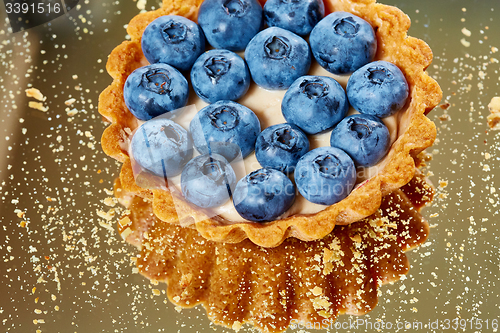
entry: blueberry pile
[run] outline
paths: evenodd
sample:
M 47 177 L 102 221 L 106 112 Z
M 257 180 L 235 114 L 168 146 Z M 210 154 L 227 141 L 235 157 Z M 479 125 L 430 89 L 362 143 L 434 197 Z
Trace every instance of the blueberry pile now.
M 156 19 L 146 28 L 142 37 L 143 53 L 151 65 L 139 68 L 130 74 L 124 86 L 125 104 L 137 118 L 147 121 L 138 128 L 131 141 L 131 156 L 144 170 L 161 177 L 181 176 L 181 191 L 188 201 L 202 208 L 218 207 L 232 198 L 235 209 L 242 217 L 253 222 L 266 222 L 280 218 L 293 204 L 297 191 L 310 202 L 323 205 L 332 205 L 348 196 L 356 183 L 356 168 L 376 165 L 387 153 L 390 147 L 390 133 L 381 119 L 399 111 L 407 103 L 409 88 L 402 71 L 392 63 L 374 60 L 377 47 L 375 32 L 369 23 L 351 13 L 335 12 L 325 17 L 323 0 L 268 0 L 263 8 L 256 0 L 205 0 L 200 7 L 197 24 L 183 17 L 168 15 Z M 236 101 L 248 92 L 251 81 L 267 90 L 287 90 L 280 106 L 287 123 L 274 125 L 262 130 L 259 120 L 253 111 Z M 190 84 L 200 99 L 210 104 L 196 113 L 187 131 L 172 120 L 177 110 L 187 104 Z M 262 167 L 238 180 L 231 163 L 253 153 Z M 332 77 L 307 75 L 313 59 L 331 73 L 338 75 L 351 74 L 346 90 Z M 330 146 L 309 150 L 309 136 L 331 131 Z M 348 116 L 349 105 L 359 112 Z M 244 59 L 238 55 L 237 51 L 244 51 Z M 206 43 L 214 49 L 206 51 Z M 193 158 L 195 148 L 200 155 Z

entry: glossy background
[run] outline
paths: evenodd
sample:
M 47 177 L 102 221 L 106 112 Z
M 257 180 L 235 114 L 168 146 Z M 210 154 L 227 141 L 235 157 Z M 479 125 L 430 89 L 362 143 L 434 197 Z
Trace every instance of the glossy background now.
M 4 10 L 0 9 L 0 240 L 0 332 L 174 332 L 227 332 L 209 323 L 202 307 L 177 312 L 162 291 L 165 286 L 151 284 L 133 271 L 131 260 L 135 250 L 122 242 L 114 227 L 120 208 L 115 206 L 115 216 L 111 217 L 108 197 L 118 170 L 117 164 L 102 153 L 99 140 L 105 126 L 97 112 L 98 94 L 112 81 L 105 71 L 106 55 L 126 37 L 125 24 L 140 11 L 133 0 L 105 1 L 81 0 L 78 7 L 49 24 L 14 34 L 9 32 Z M 494 47 L 500 48 L 500 2 L 491 0 L 384 0 L 406 12 L 413 19 L 409 35 L 423 39 L 432 47 L 435 59 L 427 72 L 439 81 L 444 93 L 442 104 L 451 104 L 446 111 L 438 107 L 430 115 L 438 127 L 438 141 L 429 151 L 434 157 L 429 164 L 430 178 L 439 191 L 433 206 L 424 211 L 432 227 L 428 243 L 409 254 L 412 267 L 406 279 L 382 288 L 378 306 L 365 317 L 341 316 L 337 322 L 346 324 L 361 319 L 372 321 L 421 323 L 466 319 L 466 332 L 493 332 L 492 319 L 500 320 L 500 253 L 498 220 L 500 184 L 500 132 L 490 131 L 486 125 L 487 106 L 493 96 L 500 96 L 499 52 Z M 36 87 L 47 97 L 43 104 L 49 108 L 46 113 L 30 108 L 24 90 L 31 86 Z M 425 327 L 398 331 L 430 332 L 457 331 Z M 360 326 L 356 329 L 340 329 L 341 332 L 372 332 L 376 330 Z M 159 6 L 156 1 L 147 0 L 146 9 Z M 77 100 L 70 106 L 64 105 L 71 97 Z M 75 116 L 68 115 L 67 110 L 77 109 Z M 159 296 L 154 295 L 153 289 L 161 291 Z

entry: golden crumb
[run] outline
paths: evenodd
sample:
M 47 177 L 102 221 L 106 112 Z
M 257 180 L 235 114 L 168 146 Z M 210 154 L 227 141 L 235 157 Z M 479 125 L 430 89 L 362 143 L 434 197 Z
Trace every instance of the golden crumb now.
M 500 130 L 500 97 L 493 97 L 491 101 L 488 106 L 490 113 L 487 118 L 487 122 L 489 127 L 494 130 Z
M 324 310 L 320 310 L 318 313 L 318 315 L 322 317 L 327 318 L 327 319 L 331 317 L 331 313 L 328 312 Z
M 72 105 L 75 101 L 76 103 L 76 99 L 75 98 L 71 98 L 65 101 L 65 105 L 70 106 L 68 105 Z
M 331 262 L 328 262 L 324 263 L 324 265 L 323 274 L 326 275 L 330 274 L 333 270 L 333 264 Z
M 97 211 L 97 215 L 102 218 L 108 221 L 109 221 L 113 218 L 115 214 L 115 210 L 114 209 L 110 209 L 108 212 L 103 212 L 105 211 L 99 210 Z
M 119 220 L 119 226 L 123 228 L 128 226 L 131 225 L 131 221 L 129 217 L 126 216 Z
M 183 289 L 190 285 L 193 277 L 194 276 L 190 273 L 186 274 L 183 274 L 180 279 L 179 284 Z
M 352 241 L 354 241 L 356 243 L 361 243 L 362 241 L 361 236 L 358 234 L 356 234 L 350 237 Z
M 449 108 L 451 104 L 447 102 L 443 104 L 442 103 L 439 107 L 444 110 L 445 110 Z
M 314 308 L 317 309 L 328 309 L 331 305 L 331 304 L 328 300 L 323 297 L 318 297 L 314 299 L 313 298 L 312 303 Z
M 116 205 L 117 201 L 115 198 L 109 197 L 105 199 L 104 199 L 103 203 L 108 206 L 113 207 Z
M 237 332 L 242 328 L 242 323 L 238 321 L 235 321 L 232 326 L 232 329 Z
M 127 228 L 123 230 L 120 234 L 123 239 L 125 240 L 134 232 L 129 228 L 127 226 Z
M 72 117 L 76 115 L 77 113 L 78 115 L 78 110 L 76 109 L 71 109 L 70 111 L 69 107 L 66 112 L 68 116 Z
M 112 232 L 114 232 L 114 228 L 109 224 L 103 221 L 99 221 L 99 225 L 104 228 Z
M 445 114 L 447 113 L 440 115 L 438 118 L 442 121 L 447 121 L 451 119 L 452 118 L 448 115 L 450 114 Z
M 46 99 L 46 98 L 38 89 L 34 88 L 30 88 L 25 90 L 27 98 L 28 97 L 29 97 L 37 99 L 39 101 L 45 101 Z
M 30 101 L 28 105 L 29 107 L 43 112 L 47 112 L 49 108 L 47 107 L 49 106 L 45 106 L 40 102 L 38 102 Z
M 311 290 L 311 291 L 314 296 L 318 296 L 322 295 L 323 292 L 321 287 L 320 287 L 317 286 L 312 289 Z

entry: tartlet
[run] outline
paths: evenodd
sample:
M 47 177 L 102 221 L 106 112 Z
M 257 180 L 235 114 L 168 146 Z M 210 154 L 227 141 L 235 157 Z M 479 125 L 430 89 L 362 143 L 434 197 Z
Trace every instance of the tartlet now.
M 422 151 L 433 144 L 436 134 L 435 124 L 425 116 L 440 102 L 442 94 L 438 84 L 426 74 L 425 70 L 432 60 L 432 52 L 424 42 L 406 35 L 410 22 L 409 18 L 397 8 L 376 3 L 375 0 L 325 0 L 326 12 L 345 11 L 353 13 L 370 23 L 376 32 L 378 46 L 375 60 L 386 60 L 396 65 L 403 71 L 411 92 L 406 105 L 397 115 L 398 123 L 398 136 L 387 155 L 378 165 L 378 173 L 357 186 L 347 198 L 315 214 L 298 214 L 267 223 L 233 223 L 220 216 L 211 217 L 209 213 L 190 205 L 177 193 L 168 189 L 145 189 L 138 185 L 134 176 L 133 167 L 125 145 L 131 133 L 138 125 L 138 120 L 128 111 L 123 99 L 123 88 L 125 80 L 132 71 L 147 64 L 141 49 L 141 36 L 147 25 L 159 16 L 171 14 L 183 16 L 196 21 L 198 8 L 202 1 L 197 0 L 179 1 L 163 0 L 163 8 L 141 14 L 132 19 L 127 29 L 132 40 L 124 42 L 113 50 L 107 62 L 107 69 L 114 82 L 100 95 L 99 112 L 112 123 L 104 132 L 101 141 L 105 153 L 123 163 L 119 181 L 123 189 L 152 203 L 153 212 L 159 220 L 170 223 L 194 226 L 201 236 L 209 240 L 236 244 L 248 238 L 255 244 L 266 247 L 277 246 L 290 236 L 305 241 L 321 239 L 331 233 L 336 225 L 348 225 L 375 213 L 380 206 L 383 197 L 399 189 L 411 180 L 415 171 L 415 158 Z M 190 219 L 197 223 L 189 223 Z
M 195 230 L 163 222 L 154 215 L 151 203 L 122 188 L 119 180 L 115 183 L 116 195 L 129 210 L 118 223 L 118 230 L 125 240 L 139 249 L 136 263 L 139 273 L 154 281 L 167 283 L 167 296 L 172 303 L 185 308 L 203 304 L 210 321 L 237 330 L 245 323 L 252 325 L 263 332 L 282 332 L 293 323 L 318 327 L 331 326 L 340 314 L 362 315 L 373 309 L 378 302 L 379 286 L 396 281 L 409 270 L 409 263 L 404 251 L 420 246 L 426 239 L 429 232 L 429 225 L 418 211 L 433 199 L 434 191 L 419 171 L 407 185 L 383 198 L 380 208 L 371 216 L 353 224 L 335 227 L 332 233 L 320 240 L 305 242 L 291 237 L 275 248 L 260 247 L 248 240 L 235 244 L 207 241 Z

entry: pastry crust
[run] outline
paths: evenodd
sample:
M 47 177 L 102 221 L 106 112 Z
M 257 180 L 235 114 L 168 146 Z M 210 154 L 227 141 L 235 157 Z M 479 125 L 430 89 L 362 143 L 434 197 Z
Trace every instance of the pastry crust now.
M 425 70 L 432 60 L 432 52 L 425 42 L 406 35 L 410 25 L 410 19 L 397 8 L 376 3 L 375 0 L 325 0 L 326 12 L 347 11 L 359 16 L 369 22 L 377 33 L 378 45 L 376 60 L 384 60 L 396 64 L 404 73 L 410 88 L 410 95 L 404 112 L 399 112 L 398 136 L 386 158 L 380 164 L 378 173 L 352 191 L 347 198 L 315 214 L 305 215 L 293 215 L 287 218 L 262 224 L 252 223 L 232 223 L 219 216 L 211 218 L 200 209 L 195 209 L 180 197 L 172 198 L 178 194 L 167 190 L 147 190 L 137 185 L 133 175 L 131 161 L 124 147 L 129 132 L 138 126 L 136 118 L 126 108 L 123 98 L 123 86 L 126 79 L 133 70 L 147 64 L 142 52 L 140 44 L 142 33 L 148 24 L 157 17 L 169 14 L 181 15 L 196 21 L 197 10 L 202 0 L 163 0 L 163 8 L 133 17 L 127 29 L 132 41 L 125 41 L 113 50 L 107 62 L 107 70 L 114 80 L 110 86 L 102 92 L 99 101 L 99 112 L 112 123 L 104 132 L 101 141 L 105 153 L 123 163 L 120 178 L 122 186 L 126 191 L 151 201 L 154 213 L 162 221 L 175 224 L 187 221 L 195 215 L 197 221 L 194 225 L 200 234 L 208 240 L 236 243 L 248 238 L 255 244 L 266 247 L 279 246 L 287 237 L 293 237 L 306 241 L 320 239 L 331 233 L 336 225 L 347 225 L 360 220 L 376 212 L 384 196 L 393 192 L 409 182 L 414 175 L 416 155 L 433 144 L 436 134 L 435 124 L 425 116 L 441 101 L 442 93 L 438 84 L 426 74 Z
M 141 274 L 154 281 L 167 283 L 167 297 L 175 304 L 182 307 L 192 307 L 201 303 L 207 311 L 208 316 L 214 323 L 236 329 L 245 323 L 251 324 L 263 332 L 282 332 L 292 323 L 333 323 L 340 314 L 362 315 L 376 307 L 380 285 L 395 281 L 408 272 L 409 262 L 404 252 L 425 242 L 430 228 L 419 212 L 421 207 L 431 201 L 434 193 L 421 174 L 417 173 L 416 177 L 407 185 L 384 198 L 377 213 L 359 222 L 346 226 L 338 226 L 323 239 L 309 242 L 300 241 L 292 238 L 285 240 L 280 246 L 273 248 L 260 247 L 247 240 L 234 244 L 207 241 L 194 230 L 163 222 L 155 217 L 150 203 L 123 190 L 117 181 L 116 194 L 122 202 L 127 201 L 128 212 L 118 224 L 119 231 L 126 241 L 138 247 L 140 254 L 137 258 L 137 266 Z

